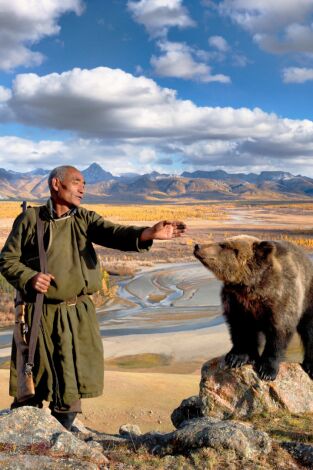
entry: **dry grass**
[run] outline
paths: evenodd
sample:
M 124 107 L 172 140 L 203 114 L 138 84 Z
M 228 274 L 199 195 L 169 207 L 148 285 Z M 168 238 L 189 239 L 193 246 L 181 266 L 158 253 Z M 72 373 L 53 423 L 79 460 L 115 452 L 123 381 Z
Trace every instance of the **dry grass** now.
M 313 248 L 313 238 L 309 237 L 296 237 L 285 234 L 280 236 L 279 239 L 286 241 L 288 241 L 300 246 L 308 250 L 312 250 Z
M 301 442 L 313 445 L 313 415 L 309 413 L 297 414 L 287 413 L 281 412 L 274 415 L 265 413 L 261 415 L 256 415 L 246 420 L 257 428 L 266 432 L 274 439 L 278 441 L 294 441 Z
M 115 367 L 129 370 L 130 369 L 146 369 L 158 367 L 168 365 L 172 362 L 172 358 L 164 354 L 145 353 L 141 354 L 121 356 L 114 358 L 105 361 L 106 369 L 109 367 L 114 369 Z
M 22 212 L 21 202 L 13 202 L 9 201 L 5 202 L 1 201 L 0 204 L 0 219 L 5 218 L 14 218 Z M 32 204 L 34 203 L 30 204 L 35 206 L 39 204 Z
M 226 212 L 218 205 L 163 205 L 117 205 L 95 204 L 83 204 L 86 209 L 95 211 L 105 218 L 123 221 L 145 221 L 168 220 L 204 219 L 207 220 L 223 220 L 228 217 Z
M 296 462 L 289 454 L 274 443 L 272 451 L 267 455 L 261 454 L 253 459 L 241 458 L 232 450 L 221 449 L 205 448 L 190 451 L 185 455 L 168 455 L 161 458 L 150 454 L 145 448 L 141 447 L 137 449 L 133 446 L 133 448 L 121 447 L 105 449 L 104 453 L 110 460 L 110 469 L 119 470 L 133 469 L 134 470 L 215 470 L 271 470 L 275 468 L 282 470 L 300 469 L 304 468 Z

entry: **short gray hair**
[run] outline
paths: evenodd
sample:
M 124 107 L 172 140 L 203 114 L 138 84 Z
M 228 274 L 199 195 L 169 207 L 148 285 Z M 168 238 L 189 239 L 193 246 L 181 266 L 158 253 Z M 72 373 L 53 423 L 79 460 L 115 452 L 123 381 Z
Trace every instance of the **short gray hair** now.
M 77 169 L 73 166 L 68 165 L 64 165 L 55 168 L 51 171 L 48 177 L 48 183 L 50 191 L 52 188 L 52 179 L 54 178 L 58 178 L 62 182 L 68 170 L 72 169 L 77 171 Z

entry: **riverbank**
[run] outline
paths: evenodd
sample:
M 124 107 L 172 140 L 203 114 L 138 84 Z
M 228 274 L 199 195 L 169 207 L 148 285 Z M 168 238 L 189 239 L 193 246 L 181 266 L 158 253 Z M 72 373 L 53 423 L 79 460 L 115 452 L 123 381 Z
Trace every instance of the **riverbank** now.
M 168 431 L 173 429 L 170 419 L 170 414 L 186 397 L 198 394 L 200 378 L 198 374 L 170 374 L 106 371 L 104 376 L 105 380 L 104 392 L 102 396 L 95 398 L 83 400 L 83 413 L 80 418 L 86 426 L 99 431 L 110 433 L 118 433 L 119 427 L 123 424 L 129 423 L 138 424 L 144 433 L 152 430 L 161 431 Z M 8 394 L 9 370 L 0 370 L 0 409 L 9 408 L 12 399 Z

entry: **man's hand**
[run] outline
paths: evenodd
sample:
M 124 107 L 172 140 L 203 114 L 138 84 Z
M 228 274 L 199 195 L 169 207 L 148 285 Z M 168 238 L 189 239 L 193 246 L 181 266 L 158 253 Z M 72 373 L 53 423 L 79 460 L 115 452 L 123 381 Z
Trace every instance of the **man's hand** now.
M 52 280 L 56 278 L 53 275 L 49 274 L 45 274 L 41 272 L 37 274 L 31 279 L 31 284 L 34 289 L 38 292 L 41 293 L 45 293 L 47 292 Z
M 140 237 L 140 241 L 144 242 L 145 241 L 157 239 L 160 240 L 168 240 L 174 238 L 179 237 L 185 232 L 187 228 L 185 223 L 180 221 L 161 221 L 151 227 L 147 228 L 142 232 Z

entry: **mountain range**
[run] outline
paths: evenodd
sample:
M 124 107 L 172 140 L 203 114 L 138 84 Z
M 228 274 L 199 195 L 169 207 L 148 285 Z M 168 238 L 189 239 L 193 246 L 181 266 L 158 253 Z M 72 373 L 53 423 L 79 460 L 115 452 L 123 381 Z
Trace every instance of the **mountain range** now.
M 97 163 L 92 163 L 88 168 L 82 171 L 87 184 L 86 189 L 85 202 L 185 202 L 213 200 L 273 200 L 295 199 L 310 200 L 313 196 L 313 179 L 308 177 L 280 171 L 264 171 L 259 174 L 253 173 L 228 173 L 222 170 L 206 171 L 184 172 L 180 175 L 161 174 L 157 172 L 145 174 L 127 173 L 117 177 L 105 170 Z M 0 200 L 20 200 L 25 199 L 30 201 L 45 200 L 49 194 L 47 182 L 48 170 L 40 168 L 24 173 L 0 169 Z

